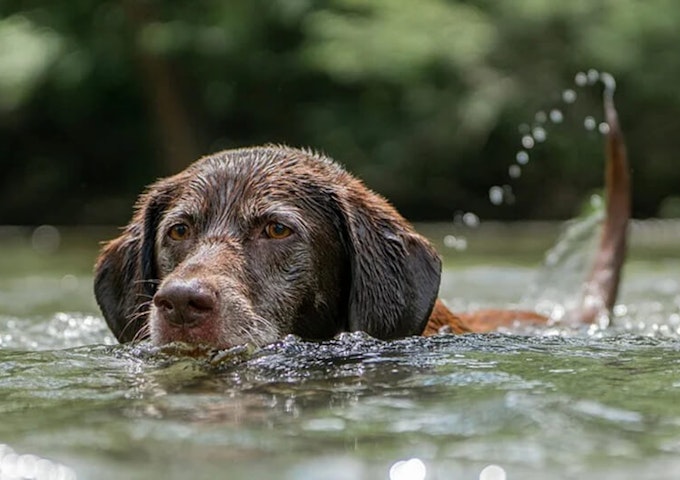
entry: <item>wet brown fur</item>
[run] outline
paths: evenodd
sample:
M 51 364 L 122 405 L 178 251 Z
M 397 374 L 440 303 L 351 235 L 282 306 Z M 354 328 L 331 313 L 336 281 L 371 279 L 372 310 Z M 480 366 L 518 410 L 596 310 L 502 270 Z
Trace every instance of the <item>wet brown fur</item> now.
M 389 203 L 327 157 L 279 145 L 226 151 L 202 158 L 177 175 L 156 182 L 139 198 L 132 220 L 120 236 L 104 246 L 95 268 L 95 295 L 109 326 L 121 343 L 149 337 L 158 345 L 178 340 L 223 348 L 245 342 L 261 345 L 293 333 L 309 339 L 327 339 L 342 331 L 362 330 L 378 338 L 389 339 L 419 334 L 485 332 L 502 327 L 545 323 L 548 319 L 534 312 L 491 310 L 453 315 L 437 297 L 442 263 L 434 249 Z M 600 246 L 584 292 L 584 304 L 575 317 L 586 323 L 613 308 L 625 254 L 625 240 L 630 207 L 628 165 L 613 103 L 604 104 L 611 129 L 608 138 L 606 187 L 608 207 Z M 282 239 L 269 238 L 263 231 L 271 221 L 288 226 L 294 234 Z M 190 226 L 190 237 L 179 242 L 169 238 L 168 231 L 178 222 Z M 189 297 L 188 305 L 172 309 L 178 292 Z
M 272 146 L 228 151 L 201 159 L 183 172 L 152 185 L 138 201 L 134 217 L 122 235 L 105 246 L 96 265 L 95 294 L 108 324 L 121 342 L 149 336 L 157 343 L 181 340 L 224 347 L 248 341 L 257 344 L 268 343 L 290 333 L 309 338 L 329 338 L 341 331 L 363 330 L 376 337 L 389 339 L 422 333 L 439 288 L 441 261 L 433 248 L 386 200 L 374 193 L 331 160 L 310 152 L 286 147 Z M 195 286 L 218 295 L 215 313 L 195 327 L 168 325 L 152 300 L 156 294 L 179 284 Z M 266 223 L 276 221 L 291 228 L 294 234 L 280 241 L 262 235 Z M 186 222 L 193 231 L 190 240 L 178 242 L 169 241 L 166 232 L 176 222 Z

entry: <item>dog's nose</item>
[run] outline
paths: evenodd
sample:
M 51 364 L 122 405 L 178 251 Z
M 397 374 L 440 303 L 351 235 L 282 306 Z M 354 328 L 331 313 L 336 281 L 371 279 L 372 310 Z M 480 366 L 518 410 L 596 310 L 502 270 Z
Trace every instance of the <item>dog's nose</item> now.
M 177 326 L 195 326 L 213 316 L 217 306 L 217 294 L 215 290 L 200 280 L 174 280 L 163 285 L 155 295 L 153 301 L 161 317 L 166 321 Z

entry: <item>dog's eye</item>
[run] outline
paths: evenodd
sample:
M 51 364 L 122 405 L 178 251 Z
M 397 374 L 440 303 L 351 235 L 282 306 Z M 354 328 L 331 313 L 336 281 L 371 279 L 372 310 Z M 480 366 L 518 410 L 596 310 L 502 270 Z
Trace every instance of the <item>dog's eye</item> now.
M 177 241 L 181 241 L 186 239 L 189 237 L 190 231 L 189 226 L 183 223 L 179 223 L 170 227 L 167 234 L 170 239 Z
M 264 231 L 267 237 L 271 239 L 276 239 L 276 240 L 285 238 L 291 235 L 293 232 L 290 228 L 280 223 L 276 222 L 272 222 L 267 224 Z

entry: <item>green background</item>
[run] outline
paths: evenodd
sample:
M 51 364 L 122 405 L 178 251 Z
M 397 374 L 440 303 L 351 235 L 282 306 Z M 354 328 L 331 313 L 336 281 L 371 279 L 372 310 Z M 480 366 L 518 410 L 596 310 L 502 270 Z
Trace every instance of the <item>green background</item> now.
M 127 221 L 136 194 L 155 178 L 176 172 L 198 157 L 223 148 L 272 142 L 313 147 L 335 158 L 388 198 L 411 220 L 450 220 L 459 212 L 473 211 L 483 219 L 562 219 L 577 213 L 583 199 L 602 184 L 602 138 L 583 127 L 586 115 L 601 121 L 600 86 L 575 87 L 575 73 L 592 68 L 613 73 L 618 82 L 617 100 L 634 171 L 634 216 L 673 216 L 679 212 L 680 170 L 675 165 L 679 134 L 680 4 L 672 0 L 571 0 L 469 0 L 368 0 L 94 1 L 0 0 L 0 224 L 121 224 Z M 520 178 L 511 179 L 507 171 L 520 147 L 521 129 L 535 125 L 535 113 L 555 108 L 564 112 L 564 123 L 546 125 L 547 141 L 536 145 Z M 508 184 L 513 188 L 515 204 L 491 205 L 489 187 Z M 571 87 L 579 94 L 575 104 L 564 104 L 561 93 Z

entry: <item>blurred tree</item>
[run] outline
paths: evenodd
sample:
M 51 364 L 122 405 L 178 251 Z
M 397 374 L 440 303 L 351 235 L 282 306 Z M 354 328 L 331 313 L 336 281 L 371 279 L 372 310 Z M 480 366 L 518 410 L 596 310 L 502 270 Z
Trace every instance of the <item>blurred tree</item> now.
M 43 0 L 0 0 L 0 223 L 125 223 L 136 193 L 158 176 L 175 172 L 200 155 L 223 148 L 271 142 L 310 146 L 327 152 L 388 197 L 412 219 L 451 219 L 456 211 L 473 211 L 485 218 L 563 218 L 574 213 L 585 193 L 601 184 L 601 143 L 598 133 L 584 130 L 584 118 L 600 119 L 599 87 L 574 85 L 574 74 L 592 67 L 613 72 L 621 85 L 617 96 L 635 170 L 635 215 L 649 216 L 679 195 L 680 174 L 672 162 L 680 129 L 680 94 L 672 81 L 680 72 L 680 59 L 674 52 L 680 38 L 680 10 L 672 0 L 571 1 L 517 0 L 508 3 L 489 0 L 246 0 L 191 2 L 184 0 L 73 0 L 62 4 Z M 528 150 L 528 166 L 516 160 L 522 137 L 538 128 L 548 136 Z M 491 205 L 488 190 L 495 185 L 514 190 L 514 205 Z M 565 102 L 563 90 L 574 89 L 575 103 Z M 551 109 L 561 113 L 560 123 L 551 122 Z
M 185 166 L 188 160 L 197 158 L 199 151 L 194 130 L 186 108 L 184 96 L 179 88 L 175 71 L 180 69 L 172 64 L 169 57 L 176 43 L 181 37 L 182 31 L 175 32 L 173 26 L 159 21 L 151 4 L 132 0 L 122 2 L 128 22 L 132 25 L 133 35 L 138 41 L 133 52 L 144 84 L 148 107 L 154 114 L 157 131 L 157 143 L 164 146 L 163 153 L 166 164 L 161 173 L 169 174 L 179 171 Z

